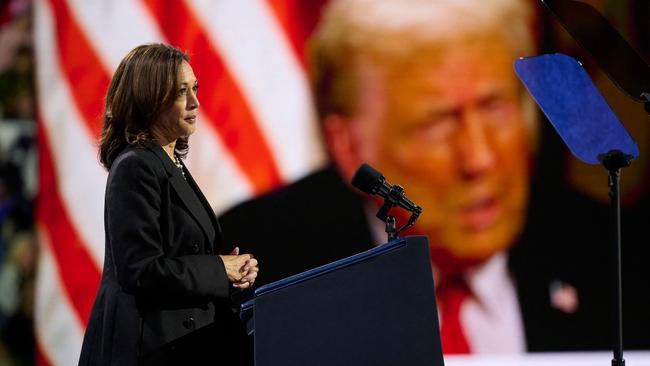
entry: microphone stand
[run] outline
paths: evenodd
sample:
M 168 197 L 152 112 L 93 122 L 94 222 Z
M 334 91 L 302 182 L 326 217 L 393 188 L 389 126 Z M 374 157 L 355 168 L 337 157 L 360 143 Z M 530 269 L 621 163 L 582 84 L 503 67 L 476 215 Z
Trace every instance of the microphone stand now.
M 385 223 L 386 225 L 385 230 L 387 234 L 388 242 L 398 239 L 398 233 L 396 229 L 396 220 L 394 216 L 390 215 L 388 215 Z
M 414 225 L 422 210 L 419 206 L 415 206 L 420 210 L 413 211 L 407 223 L 398 230 L 396 228 L 396 221 L 395 217 L 389 214 L 390 209 L 398 205 L 400 199 L 404 194 L 404 188 L 397 184 L 392 186 L 388 194 L 385 196 L 384 203 L 376 215 L 380 219 L 385 222 L 385 229 L 388 238 L 388 242 L 395 240 L 399 238 L 398 234 L 405 229 Z
M 612 150 L 607 153 L 599 155 L 598 158 L 603 166 L 608 170 L 608 183 L 610 190 L 609 195 L 611 200 L 612 234 L 614 257 L 614 265 L 615 285 L 613 289 L 613 295 L 615 318 L 614 325 L 614 340 L 612 366 L 625 366 L 625 361 L 623 357 L 623 332 L 622 309 L 622 294 L 621 231 L 620 204 L 620 178 L 621 168 L 629 166 L 633 157 L 618 150 Z
M 396 220 L 394 216 L 388 214 L 391 208 L 397 205 L 397 198 L 399 197 L 392 193 L 396 186 L 398 192 L 400 187 L 401 186 L 395 185 L 391 191 L 386 197 L 382 206 L 376 215 L 380 219 L 385 222 L 385 231 L 387 234 L 388 242 L 398 239 L 398 232 L 396 229 Z

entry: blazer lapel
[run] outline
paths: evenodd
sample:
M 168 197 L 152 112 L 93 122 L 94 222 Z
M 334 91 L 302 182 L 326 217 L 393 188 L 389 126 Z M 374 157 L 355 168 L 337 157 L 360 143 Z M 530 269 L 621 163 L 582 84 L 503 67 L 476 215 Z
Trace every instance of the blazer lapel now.
M 195 194 L 189 184 L 185 181 L 181 172 L 173 163 L 161 147 L 155 142 L 151 140 L 147 142 L 146 146 L 158 156 L 166 170 L 172 188 L 176 191 L 188 212 L 197 222 L 211 243 L 215 236 L 215 227 L 208 216 L 208 211 L 203 206 L 199 200 L 200 192 Z M 188 171 L 184 168 L 187 175 L 189 177 Z

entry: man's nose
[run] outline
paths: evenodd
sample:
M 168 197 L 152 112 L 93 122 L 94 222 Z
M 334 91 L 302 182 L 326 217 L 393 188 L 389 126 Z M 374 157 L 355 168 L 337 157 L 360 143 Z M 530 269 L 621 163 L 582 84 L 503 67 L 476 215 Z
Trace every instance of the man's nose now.
M 474 179 L 483 175 L 495 167 L 496 161 L 496 157 L 490 136 L 490 127 L 477 115 L 470 113 L 464 113 L 462 118 L 461 125 L 457 142 L 458 160 L 459 167 L 464 177 L 468 179 Z

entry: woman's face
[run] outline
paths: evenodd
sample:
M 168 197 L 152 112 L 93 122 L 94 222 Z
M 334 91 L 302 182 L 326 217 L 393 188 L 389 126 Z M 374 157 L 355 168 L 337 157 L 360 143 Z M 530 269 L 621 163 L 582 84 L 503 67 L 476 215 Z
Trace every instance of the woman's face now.
M 183 61 L 179 74 L 178 90 L 176 90 L 176 98 L 173 104 L 167 111 L 163 112 L 157 124 L 167 140 L 172 141 L 182 137 L 189 136 L 195 131 L 196 125 L 197 111 L 200 104 L 197 97 L 198 82 L 189 63 Z

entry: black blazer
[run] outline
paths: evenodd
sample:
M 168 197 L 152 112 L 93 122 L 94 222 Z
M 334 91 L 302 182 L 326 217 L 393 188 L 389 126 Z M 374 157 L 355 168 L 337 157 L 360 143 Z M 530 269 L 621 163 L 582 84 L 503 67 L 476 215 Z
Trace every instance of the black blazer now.
M 528 351 L 607 350 L 611 345 L 611 254 L 608 231 L 608 209 L 573 192 L 549 192 L 547 185 L 541 184 L 538 188 L 534 184 L 525 231 L 509 253 L 509 266 L 519 300 Z M 332 166 L 326 169 L 316 172 L 289 186 L 232 208 L 219 218 L 224 230 L 226 243 L 235 238 L 241 243 L 242 250 L 254 252 L 264 268 L 255 282 L 259 286 L 371 248 L 373 243 L 368 217 L 360 194 L 351 191 Z M 650 275 L 647 265 L 634 265 L 633 259 L 648 260 L 648 251 L 643 243 L 632 243 L 633 234 L 626 237 L 627 243 L 624 259 L 628 273 L 624 274 L 624 300 L 625 346 L 629 349 L 650 349 L 650 298 L 646 283 Z M 549 289 L 555 282 L 573 286 L 577 291 L 580 303 L 577 312 L 568 314 L 552 306 Z M 629 234 L 637 229 L 628 226 Z
M 232 348 L 232 342 L 239 342 L 241 334 L 238 323 L 231 310 L 229 284 L 223 263 L 217 255 L 221 247 L 221 232 L 219 224 L 210 207 L 188 170 L 184 168 L 186 180 L 160 146 L 153 141 L 148 141 L 144 148 L 126 147 L 115 160 L 109 172 L 106 189 L 104 218 L 105 232 L 105 257 L 101 283 L 92 310 L 84 338 L 79 365 L 131 365 L 147 363 L 177 364 L 191 356 L 198 360 L 215 355 L 212 364 L 218 359 L 218 347 Z M 201 338 L 191 342 L 183 349 L 168 349 L 164 346 L 190 335 L 200 329 Z M 213 329 L 207 336 L 205 329 Z

